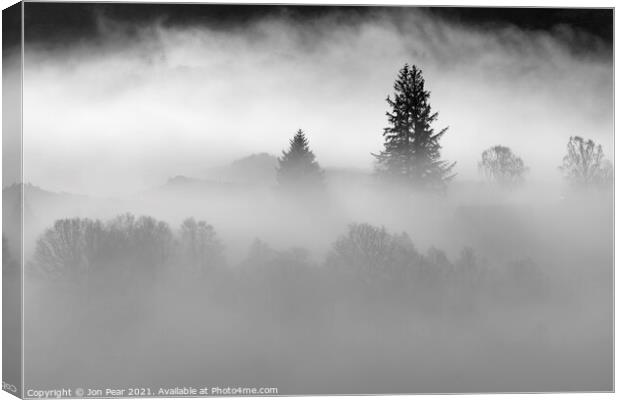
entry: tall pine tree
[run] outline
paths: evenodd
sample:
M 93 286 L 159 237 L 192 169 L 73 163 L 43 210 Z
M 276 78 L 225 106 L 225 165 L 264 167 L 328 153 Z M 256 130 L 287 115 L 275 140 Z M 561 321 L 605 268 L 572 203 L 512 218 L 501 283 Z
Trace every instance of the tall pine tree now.
M 278 183 L 284 187 L 292 187 L 299 188 L 304 187 L 311 188 L 321 186 L 323 182 L 323 172 L 315 159 L 315 155 L 310 149 L 308 140 L 303 132 L 300 128 L 291 140 L 288 151 L 283 151 L 282 156 L 278 158 L 277 177 Z
M 394 93 L 393 98 L 387 97 L 387 102 L 392 110 L 386 113 L 390 125 L 384 129 L 384 150 L 379 154 L 373 154 L 377 161 L 377 172 L 384 176 L 420 187 L 435 188 L 444 188 L 446 182 L 454 176 L 451 172 L 455 164 L 440 159 L 440 146 L 439 141 L 448 129 L 443 127 L 439 132 L 435 132 L 432 126 L 438 116 L 438 112 L 432 113 L 429 101 L 430 92 L 425 89 L 425 83 L 421 70 L 414 65 L 405 64 L 399 73 L 394 85 Z

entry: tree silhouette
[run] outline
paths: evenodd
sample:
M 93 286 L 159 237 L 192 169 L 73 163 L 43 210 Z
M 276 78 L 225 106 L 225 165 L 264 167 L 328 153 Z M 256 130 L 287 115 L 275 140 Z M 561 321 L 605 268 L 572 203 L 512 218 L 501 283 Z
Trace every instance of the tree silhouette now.
M 421 257 L 415 248 L 409 236 L 405 233 L 398 235 L 391 234 L 382 227 L 377 227 L 367 224 L 351 224 L 346 235 L 341 236 L 333 245 L 327 261 L 328 265 L 346 273 L 353 273 L 363 280 L 369 281 L 379 279 L 399 278 L 403 270 L 420 261 Z
M 168 224 L 148 216 L 143 216 L 136 218 L 131 214 L 126 214 L 117 217 L 107 225 L 107 249 L 109 262 L 122 273 L 125 279 L 140 279 L 145 277 L 154 278 L 164 267 L 173 254 L 173 234 Z
M 491 181 L 503 186 L 513 186 L 522 183 L 527 170 L 522 159 L 514 154 L 510 148 L 498 145 L 485 150 L 482 154 L 482 159 L 478 165 L 480 173 Z
M 601 145 L 597 145 L 594 141 L 584 139 L 578 136 L 570 137 L 567 147 L 567 154 L 563 159 L 563 163 L 560 169 L 569 183 L 575 186 L 582 187 L 586 187 L 596 185 L 609 185 L 613 180 L 613 166 L 610 161 L 605 159 Z
M 183 221 L 180 231 L 180 238 L 181 256 L 188 267 L 198 272 L 207 272 L 222 265 L 223 261 L 223 247 L 219 240 L 213 227 L 204 221 L 197 221 L 193 218 L 189 218 Z
M 440 146 L 439 141 L 448 129 L 443 127 L 439 132 L 435 132 L 432 125 L 438 117 L 438 113 L 433 113 L 429 102 L 430 92 L 425 89 L 425 83 L 421 70 L 414 65 L 405 64 L 399 73 L 394 85 L 394 91 L 393 99 L 388 96 L 386 100 L 392 110 L 386 113 L 390 125 L 384 129 L 384 150 L 379 154 L 373 154 L 377 161 L 377 171 L 382 175 L 419 186 L 439 188 L 445 187 L 445 183 L 454 176 L 451 172 L 455 164 L 440 159 Z
M 87 219 L 74 218 L 57 220 L 52 227 L 46 230 L 37 241 L 35 249 L 34 260 L 40 272 L 54 276 L 77 277 L 82 274 L 94 270 L 105 257 L 107 253 L 105 248 L 106 234 L 103 224 L 99 221 L 95 221 Z
M 290 145 L 288 151 L 283 151 L 282 156 L 278 158 L 277 177 L 278 182 L 281 186 L 298 188 L 303 187 L 313 187 L 320 186 L 323 181 L 323 172 L 315 158 L 314 153 L 310 150 L 308 141 L 303 131 L 300 128 L 295 135 L 290 141 Z
M 144 216 L 136 219 L 132 214 L 126 214 L 118 217 L 105 225 L 98 220 L 82 219 L 78 218 L 58 220 L 37 239 L 33 260 L 35 271 L 46 276 L 72 279 L 104 272 L 119 273 L 125 278 L 132 276 L 136 278 L 152 276 L 166 264 L 172 254 L 172 233 L 166 223 Z

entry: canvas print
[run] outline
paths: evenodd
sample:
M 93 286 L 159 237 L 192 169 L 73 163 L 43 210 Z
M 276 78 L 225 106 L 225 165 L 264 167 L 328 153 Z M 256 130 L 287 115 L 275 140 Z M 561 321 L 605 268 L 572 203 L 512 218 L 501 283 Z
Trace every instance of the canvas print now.
M 197 397 L 236 395 L 307 395 L 613 391 L 613 184 L 614 167 L 613 16 L 612 8 L 504 8 L 381 6 L 103 3 L 21 2 L 3 11 L 3 389 L 26 398 Z

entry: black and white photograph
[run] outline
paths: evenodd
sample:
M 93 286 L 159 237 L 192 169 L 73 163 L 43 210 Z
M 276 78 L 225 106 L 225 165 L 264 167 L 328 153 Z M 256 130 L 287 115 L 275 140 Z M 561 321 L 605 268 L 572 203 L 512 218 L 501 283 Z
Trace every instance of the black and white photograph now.
M 97 2 L 23 1 L 2 10 L 2 168 L 3 390 L 23 398 L 90 398 L 614 392 L 614 8 L 390 5 Z

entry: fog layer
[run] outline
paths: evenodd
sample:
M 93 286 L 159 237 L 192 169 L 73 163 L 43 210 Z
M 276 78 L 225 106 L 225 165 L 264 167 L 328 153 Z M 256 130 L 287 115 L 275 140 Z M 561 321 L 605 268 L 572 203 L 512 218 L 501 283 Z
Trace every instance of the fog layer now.
M 318 197 L 285 194 L 268 187 L 181 181 L 126 202 L 104 202 L 49 195 L 45 198 L 33 188 L 27 189 L 26 268 L 26 386 L 62 385 L 171 387 L 187 385 L 278 387 L 281 394 L 611 390 L 612 378 L 612 207 L 610 191 L 542 201 L 534 189 L 501 193 L 481 184 L 443 197 L 348 180 Z M 156 218 L 136 218 L 122 214 L 127 211 Z
M 157 22 L 131 28 L 100 18 L 98 40 L 86 41 L 75 40 L 49 50 L 34 42 L 26 44 L 24 98 L 25 181 L 41 184 L 51 189 L 94 194 L 123 194 L 157 184 L 174 174 L 199 176 L 200 171 L 255 152 L 279 153 L 292 133 L 301 126 L 307 133 L 320 163 L 326 167 L 372 168 L 370 153 L 381 149 L 386 107 L 385 98 L 391 91 L 396 72 L 406 61 L 422 67 L 434 110 L 439 111 L 438 127 L 451 127 L 442 142 L 444 158 L 457 162 L 458 180 L 476 177 L 476 163 L 483 149 L 496 144 L 508 146 L 523 157 L 537 180 L 554 180 L 568 136 L 580 135 L 595 139 L 612 157 L 612 53 L 594 38 L 565 26 L 548 32 L 525 31 L 509 26 L 479 28 L 449 23 L 409 8 L 398 17 L 380 12 L 364 17 L 329 15 L 313 19 L 273 17 L 227 28 L 198 25 L 183 28 L 165 27 Z
M 3 245 L 4 265 L 17 269 L 23 192 L 25 287 L 25 387 L 142 387 L 146 388 L 220 386 L 276 387 L 284 395 L 447 392 L 565 391 L 610 391 L 613 387 L 613 224 L 613 195 L 607 178 L 579 188 L 561 180 L 559 169 L 569 136 L 582 135 L 603 145 L 610 159 L 613 136 L 611 59 L 607 47 L 588 35 L 563 26 L 548 32 L 526 31 L 509 26 L 479 27 L 451 24 L 410 8 L 401 14 L 380 12 L 364 16 L 328 14 L 320 18 L 267 17 L 244 25 L 171 27 L 156 23 L 130 27 L 100 18 L 98 39 L 72 42 L 49 49 L 35 42 L 27 42 L 24 78 L 24 181 L 38 185 L 12 185 L 3 189 L 3 214 L 9 231 Z M 399 69 L 407 62 L 422 68 L 433 110 L 440 112 L 436 129 L 451 127 L 441 140 L 441 159 L 456 161 L 457 178 L 436 194 L 413 187 L 370 174 L 373 153 L 382 150 L 387 96 Z M 494 145 L 507 146 L 523 159 L 530 172 L 517 184 L 475 180 L 480 152 Z M 301 127 L 289 152 L 312 166 L 313 179 L 301 184 L 299 163 L 285 164 L 275 158 Z M 274 166 L 290 165 L 286 181 Z M 599 176 L 611 177 L 613 168 L 608 163 Z

